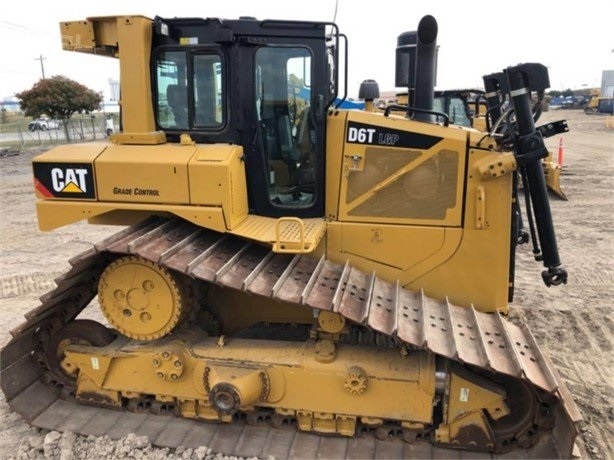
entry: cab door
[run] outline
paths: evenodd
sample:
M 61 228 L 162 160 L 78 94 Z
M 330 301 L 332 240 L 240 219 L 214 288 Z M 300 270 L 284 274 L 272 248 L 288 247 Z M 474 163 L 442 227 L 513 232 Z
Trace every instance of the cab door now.
M 250 70 L 239 77 L 244 81 L 239 86 L 243 92 L 241 102 L 246 119 L 242 140 L 247 170 L 250 209 L 252 213 L 272 217 L 290 216 L 301 217 L 319 217 L 324 215 L 324 163 L 325 113 L 327 102 L 327 62 L 323 39 L 289 39 L 275 38 L 258 45 L 240 47 L 240 62 L 253 62 Z

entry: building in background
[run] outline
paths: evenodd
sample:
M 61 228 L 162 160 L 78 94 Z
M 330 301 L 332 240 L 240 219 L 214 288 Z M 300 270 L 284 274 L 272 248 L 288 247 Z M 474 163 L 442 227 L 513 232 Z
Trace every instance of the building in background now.
M 0 110 L 4 110 L 4 111 L 13 113 L 17 113 L 21 111 L 19 100 L 15 97 L 10 97 L 0 100 Z
M 110 92 L 110 101 L 115 101 L 115 102 L 119 101 L 119 80 L 111 78 L 108 79 L 108 80 Z
M 614 96 L 614 70 L 602 70 L 602 77 L 600 93 L 602 97 L 613 98 Z

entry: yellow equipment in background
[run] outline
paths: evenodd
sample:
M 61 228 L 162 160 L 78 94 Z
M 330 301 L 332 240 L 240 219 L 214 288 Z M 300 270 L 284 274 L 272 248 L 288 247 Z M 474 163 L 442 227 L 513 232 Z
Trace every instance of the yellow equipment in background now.
M 488 132 L 487 116 L 489 111 L 483 90 L 475 89 L 454 89 L 448 90 L 435 91 L 434 106 L 435 111 L 448 115 L 451 123 L 459 126 L 472 127 L 482 132 Z M 542 161 L 547 187 L 554 195 L 564 200 L 568 200 L 560 185 L 560 178 L 563 168 L 549 151 L 547 156 Z M 398 93 L 394 104 L 401 105 L 408 105 L 408 93 Z M 377 106 L 379 110 L 383 111 L 387 108 L 385 103 Z
M 568 199 L 560 185 L 560 178 L 563 171 L 563 166 L 556 161 L 554 159 L 552 152 L 548 151 L 548 155 L 542 162 L 547 186 L 550 191 L 563 200 L 567 201 Z
M 585 113 L 590 114 L 605 114 L 614 115 L 614 98 L 611 96 L 602 96 L 600 89 L 595 88 L 591 92 L 591 97 L 589 101 L 584 109 Z M 607 127 L 607 121 L 606 124 Z
M 474 89 L 461 89 L 459 90 L 447 90 L 435 92 L 435 108 L 449 115 L 452 123 L 464 126 L 470 126 L 482 132 L 488 132 L 488 127 L 487 118 L 489 110 L 483 91 Z M 548 155 L 542 161 L 547 188 L 556 196 L 566 201 L 568 200 L 560 185 L 560 178 L 564 167 L 553 157 L 552 152 L 548 151 Z M 546 132 L 545 127 L 541 127 L 543 136 Z M 552 135 L 559 132 L 557 131 L 548 134 Z M 537 121 L 540 115 L 538 115 L 535 121 Z
M 591 91 L 590 97 L 589 101 L 584 109 L 586 113 L 597 113 L 599 109 L 599 102 L 601 98 L 601 93 L 600 89 L 596 88 L 592 90 Z
M 331 23 L 124 16 L 61 23 L 64 49 L 120 59 L 122 129 L 107 142 L 60 146 L 33 159 L 39 228 L 49 230 L 80 221 L 130 226 L 71 260 L 73 267 L 12 334 L 14 339 L 2 350 L 2 388 L 10 406 L 36 426 L 87 432 L 85 420 L 96 419 L 104 434 L 120 435 L 122 413 L 156 444 L 177 446 L 184 437 L 207 430 L 197 420 L 219 422 L 210 437 L 224 454 L 241 455 L 246 445 L 263 445 L 256 455 L 275 455 L 283 444 L 296 457 L 323 455 L 329 442 L 303 433 L 333 434 L 341 456 L 435 455 L 434 448 L 487 451 L 495 455 L 515 450 L 527 456 L 571 456 L 579 414 L 559 375 L 526 326 L 505 319 L 514 289 L 514 257 L 520 217 L 516 196 L 518 170 L 529 185 L 530 213 L 539 232 L 544 283 L 552 287 L 568 281 L 559 259 L 542 166 L 547 151 L 531 114 L 530 95 L 548 87 L 547 68 L 537 63 L 506 68 L 503 80 L 486 76 L 487 97 L 508 97 L 515 110 L 515 136 L 510 138 L 450 124 L 448 115 L 433 111 L 437 21 L 425 15 L 417 30 L 400 35 L 397 50 L 397 85 L 412 91 L 414 104 L 401 114 L 339 109 L 339 69 L 344 60 L 337 26 Z M 108 324 L 81 319 L 80 313 L 96 296 Z M 369 451 L 375 437 L 390 441 Z M 180 415 L 183 419 L 156 418 L 161 414 Z M 284 425 L 298 428 L 299 434 L 281 429 Z

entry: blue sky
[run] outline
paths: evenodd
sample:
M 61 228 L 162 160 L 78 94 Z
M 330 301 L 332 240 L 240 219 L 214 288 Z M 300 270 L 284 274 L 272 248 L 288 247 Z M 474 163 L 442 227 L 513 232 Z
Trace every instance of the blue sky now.
M 43 62 L 46 76 L 61 74 L 78 81 L 92 89 L 109 95 L 108 79 L 120 77 L 117 60 L 62 51 L 58 22 L 96 16 L 133 14 L 168 17 L 175 16 L 237 18 L 241 16 L 254 16 L 259 19 L 285 19 L 331 21 L 335 18 L 340 30 L 348 36 L 350 55 L 348 95 L 355 96 L 363 79 L 376 79 L 382 91 L 394 91 L 394 53 L 398 35 L 409 30 L 415 30 L 421 17 L 428 13 L 436 17 L 439 26 L 438 89 L 482 86 L 481 76 L 521 62 L 541 62 L 550 68 L 551 89 L 561 89 L 600 86 L 602 70 L 614 69 L 614 2 L 598 0 L 575 1 L 573 8 L 561 2 L 518 0 L 513 2 L 430 0 L 413 1 L 383 0 L 376 2 L 361 2 L 349 0 L 313 0 L 306 2 L 271 0 L 232 0 L 224 2 L 175 2 L 147 0 L 85 2 L 72 0 L 15 2 L 9 8 L 4 8 L 0 16 L 0 41 L 3 45 L 0 63 L 0 99 L 30 87 L 41 77 L 40 56 L 45 58 Z

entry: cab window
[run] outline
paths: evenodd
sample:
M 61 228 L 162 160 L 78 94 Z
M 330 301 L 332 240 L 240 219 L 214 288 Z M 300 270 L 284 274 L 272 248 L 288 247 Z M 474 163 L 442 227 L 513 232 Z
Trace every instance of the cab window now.
M 188 129 L 187 57 L 185 51 L 165 51 L 158 54 L 156 63 L 157 83 L 157 112 L 158 124 L 163 128 Z
M 222 127 L 225 115 L 224 104 L 224 96 L 222 60 L 219 54 L 208 54 L 197 51 L 171 50 L 166 50 L 156 53 L 157 121 L 159 126 L 164 129 L 175 130 L 196 130 L 217 129 Z
M 217 128 L 221 126 L 223 121 L 222 92 L 222 73 L 220 56 L 216 55 L 194 55 L 193 95 L 195 107 L 194 108 L 194 127 Z

